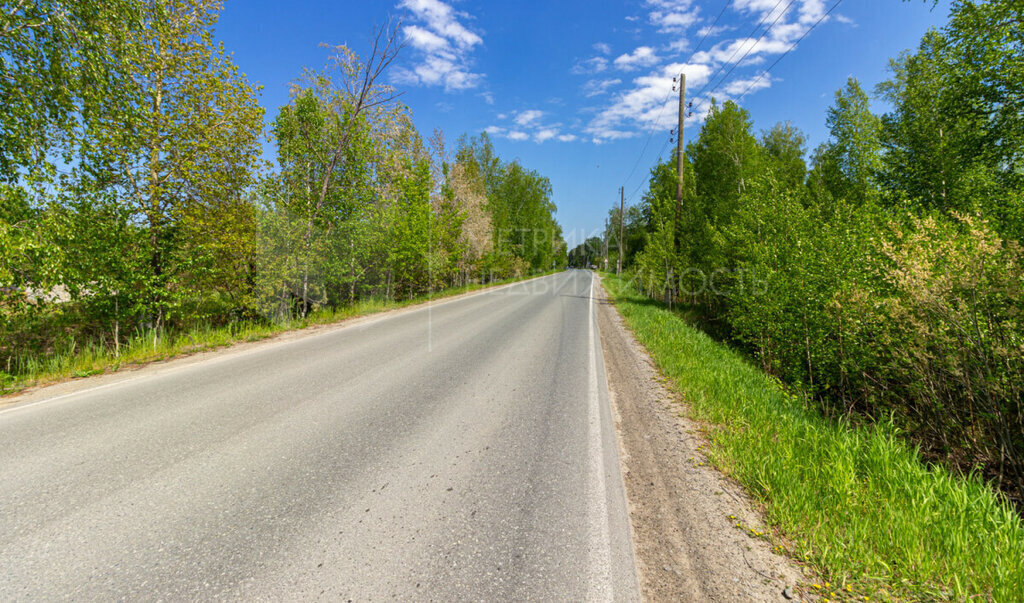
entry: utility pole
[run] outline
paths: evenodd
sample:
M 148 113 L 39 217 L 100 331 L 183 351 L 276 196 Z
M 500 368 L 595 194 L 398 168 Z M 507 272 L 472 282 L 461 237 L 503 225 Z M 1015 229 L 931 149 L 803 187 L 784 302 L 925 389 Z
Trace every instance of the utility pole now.
M 679 77 L 679 93 L 677 143 L 677 183 L 675 217 L 674 231 L 675 239 L 675 249 L 678 253 L 680 247 L 679 234 L 679 229 L 681 221 L 683 188 L 684 182 L 684 124 L 686 108 L 685 103 L 685 97 L 686 83 L 685 74 L 681 73 Z
M 608 241 L 609 225 L 607 217 L 605 220 L 604 239 L 603 267 L 606 272 L 608 268 Z
M 621 272 L 623 265 L 625 250 L 624 235 L 624 187 L 620 187 L 620 204 L 619 245 L 619 249 L 617 267 L 617 275 L 621 275 Z
M 681 73 L 678 78 L 679 92 L 677 135 L 676 139 L 677 147 L 677 181 L 676 202 L 673 229 L 673 248 L 677 256 L 681 249 L 680 234 L 684 177 L 684 122 L 686 114 L 685 94 L 686 86 L 685 73 Z M 670 267 L 667 277 L 665 296 L 667 304 L 671 310 L 673 298 L 672 272 Z

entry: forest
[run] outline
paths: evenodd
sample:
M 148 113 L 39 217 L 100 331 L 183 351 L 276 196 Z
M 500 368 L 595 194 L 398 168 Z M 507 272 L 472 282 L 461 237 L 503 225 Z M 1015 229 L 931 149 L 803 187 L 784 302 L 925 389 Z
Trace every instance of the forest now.
M 289 321 L 371 300 L 407 300 L 443 289 L 516 277 L 565 265 L 565 248 L 548 179 L 519 163 L 498 158 L 487 135 L 462 136 L 451 149 L 440 130 L 423 139 L 387 73 L 404 46 L 397 23 L 373 29 L 362 57 L 346 46 L 325 47 L 325 67 L 296 73 L 287 105 L 271 110 L 260 105 L 258 87 L 248 80 L 213 33 L 223 4 L 218 0 L 43 0 L 19 4 L 0 15 L 0 216 L 0 391 L 39 371 L 41 360 L 96 349 L 117 357 L 125 345 L 194 333 L 196 329 Z M 266 140 L 277 156 L 264 158 Z
M 599 265 L 607 239 L 609 269 L 615 270 L 619 249 L 624 247 L 625 271 L 648 296 L 671 304 L 711 335 L 740 347 L 759 365 L 834 420 L 858 424 L 891 423 L 931 461 L 989 480 L 1020 505 L 1024 495 L 1024 141 L 1024 6 L 1012 0 L 982 2 L 953 1 L 947 25 L 925 33 L 917 47 L 889 61 L 889 78 L 870 91 L 889 108 L 881 115 L 871 112 L 872 95 L 853 77 L 837 92 L 825 119 L 831 137 L 808 155 L 804 133 L 787 121 L 757 133 L 748 111 L 734 101 L 713 102 L 697 135 L 686 144 L 682 202 L 676 206 L 676 156 L 654 166 L 644 199 L 621 215 L 617 206 L 609 212 L 608 232 L 568 252 L 571 266 Z

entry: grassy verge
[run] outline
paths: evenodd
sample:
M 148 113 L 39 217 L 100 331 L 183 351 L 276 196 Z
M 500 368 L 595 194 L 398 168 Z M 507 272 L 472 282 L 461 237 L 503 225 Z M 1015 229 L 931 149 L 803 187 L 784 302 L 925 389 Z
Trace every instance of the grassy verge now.
M 916 451 L 904 444 L 891 426 L 860 428 L 827 420 L 736 352 L 687 324 L 682 317 L 638 292 L 622 279 L 607 275 L 603 281 L 621 315 L 662 371 L 687 400 L 693 417 L 707 425 L 711 461 L 741 483 L 763 507 L 774 532 L 766 536 L 790 555 L 811 565 L 824 580 L 807 588 L 833 600 L 1018 600 L 1024 590 L 1024 523 L 1008 502 L 979 480 L 956 477 L 943 469 L 924 465 Z
M 108 347 L 92 342 L 80 345 L 73 342 L 52 354 L 19 358 L 14 364 L 18 367 L 14 374 L 0 381 L 0 395 L 11 394 L 31 386 L 41 385 L 115 371 L 126 366 L 134 366 L 219 348 L 242 342 L 261 340 L 283 332 L 334 323 L 356 317 L 399 308 L 435 299 L 456 295 L 539 276 L 532 275 L 521 279 L 508 279 L 484 285 L 472 284 L 400 301 L 373 299 L 359 300 L 356 304 L 335 309 L 319 310 L 302 319 L 297 319 L 286 322 L 239 322 L 220 327 L 198 326 L 183 332 L 156 333 L 152 331 L 137 333 L 122 345 L 118 354 Z

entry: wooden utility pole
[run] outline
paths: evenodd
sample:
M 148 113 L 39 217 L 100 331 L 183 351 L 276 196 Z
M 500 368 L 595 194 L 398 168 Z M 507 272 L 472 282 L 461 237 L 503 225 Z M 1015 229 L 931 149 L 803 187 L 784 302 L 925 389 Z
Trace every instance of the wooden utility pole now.
M 621 275 L 621 272 L 623 265 L 625 250 L 624 235 L 624 187 L 620 187 L 620 204 L 619 245 L 619 249 L 617 267 L 617 275 Z
M 677 186 L 674 228 L 675 242 L 675 249 L 678 253 L 680 247 L 679 232 L 682 210 L 682 202 L 684 178 L 684 124 L 686 108 L 685 101 L 685 95 L 686 85 L 685 74 L 681 73 L 679 77 L 678 129 L 677 132 Z
M 608 243 L 609 223 L 607 218 L 605 219 L 604 240 L 603 267 L 606 272 L 608 268 Z
M 673 226 L 673 248 L 677 256 L 681 249 L 680 232 L 682 213 L 682 202 L 684 179 L 684 122 L 686 114 L 685 94 L 686 88 L 685 73 L 681 73 L 678 80 L 679 88 L 678 118 L 676 144 L 677 142 L 677 182 L 676 201 Z M 673 275 L 670 267 L 668 272 L 665 293 L 666 302 L 671 309 L 673 298 Z

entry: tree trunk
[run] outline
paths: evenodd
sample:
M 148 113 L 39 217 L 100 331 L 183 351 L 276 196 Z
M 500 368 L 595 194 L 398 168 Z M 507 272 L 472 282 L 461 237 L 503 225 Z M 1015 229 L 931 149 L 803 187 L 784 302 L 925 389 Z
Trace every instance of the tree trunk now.
M 349 297 L 350 305 L 354 305 L 355 299 L 355 289 L 356 283 L 354 245 L 354 238 L 350 242 L 350 287 Z

